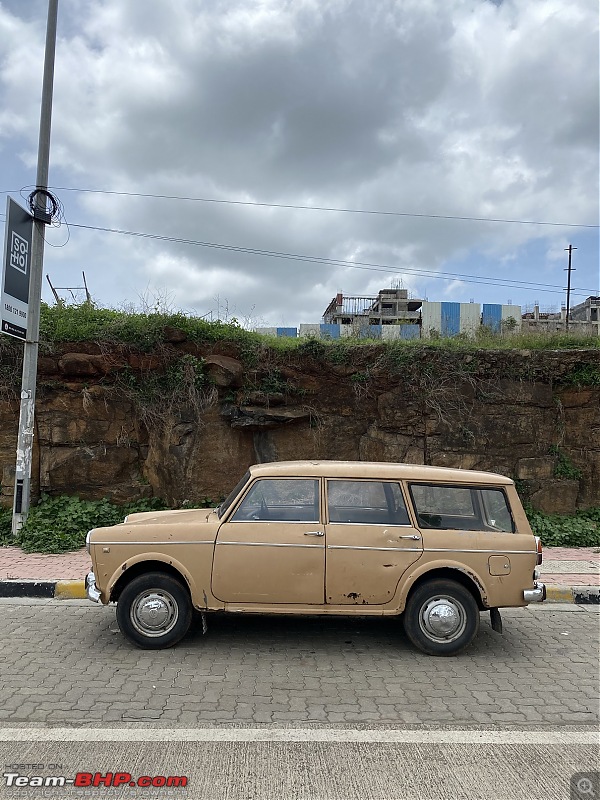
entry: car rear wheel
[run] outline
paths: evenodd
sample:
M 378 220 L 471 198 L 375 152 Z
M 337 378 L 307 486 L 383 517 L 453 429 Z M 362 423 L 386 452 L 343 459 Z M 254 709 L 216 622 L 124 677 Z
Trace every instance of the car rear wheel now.
M 462 584 L 444 580 L 432 580 L 417 588 L 409 598 L 404 615 L 404 628 L 411 642 L 419 649 L 427 654 L 442 656 L 454 655 L 468 646 L 478 632 L 480 618 L 478 606 L 472 594 Z
M 192 606 L 188 591 L 178 580 L 164 573 L 154 572 L 141 575 L 131 581 L 122 591 L 117 604 L 117 622 L 122 633 L 131 642 L 142 649 L 161 649 L 173 646 L 188 632 L 192 618 Z

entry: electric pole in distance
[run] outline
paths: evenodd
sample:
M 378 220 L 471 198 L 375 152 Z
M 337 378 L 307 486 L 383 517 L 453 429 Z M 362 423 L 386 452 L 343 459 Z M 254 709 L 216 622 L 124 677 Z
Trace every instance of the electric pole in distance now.
M 568 268 L 562 271 L 568 271 L 568 278 L 566 292 L 567 292 L 566 299 L 566 332 L 568 332 L 569 328 L 570 303 L 571 281 L 571 274 L 573 270 L 572 267 L 572 251 L 578 249 L 570 244 L 568 248 L 564 248 L 568 253 Z

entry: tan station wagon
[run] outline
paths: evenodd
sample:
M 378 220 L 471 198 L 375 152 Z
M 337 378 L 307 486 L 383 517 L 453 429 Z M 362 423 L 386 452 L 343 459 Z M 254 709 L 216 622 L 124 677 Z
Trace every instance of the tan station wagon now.
M 179 641 L 189 629 L 193 612 L 236 612 L 307 615 L 401 616 L 407 636 L 419 650 L 435 655 L 452 655 L 466 647 L 477 634 L 481 611 L 490 610 L 492 627 L 501 632 L 500 607 L 520 607 L 545 600 L 546 592 L 534 569 L 542 560 L 541 542 L 532 532 L 511 479 L 484 472 L 389 463 L 302 461 L 253 465 L 219 508 L 130 514 L 121 525 L 91 530 L 86 538 L 94 569 L 86 576 L 87 597 L 99 603 L 117 602 L 117 620 L 123 634 L 137 646 L 148 649 L 169 647 Z

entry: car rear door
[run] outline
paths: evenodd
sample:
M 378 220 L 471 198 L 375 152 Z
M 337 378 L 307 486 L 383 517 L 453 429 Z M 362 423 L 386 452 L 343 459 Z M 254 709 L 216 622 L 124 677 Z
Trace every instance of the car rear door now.
M 402 487 L 398 481 L 330 479 L 326 481 L 327 500 L 326 603 L 336 605 L 383 605 L 392 601 L 402 574 L 422 556 L 423 548 L 420 531 L 413 526 L 408 513 Z

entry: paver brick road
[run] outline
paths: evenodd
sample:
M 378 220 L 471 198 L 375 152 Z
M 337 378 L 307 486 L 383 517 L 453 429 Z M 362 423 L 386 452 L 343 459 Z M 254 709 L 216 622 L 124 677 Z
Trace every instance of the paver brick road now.
M 2 600 L 0 613 L 1 725 L 115 724 L 151 721 L 152 725 L 179 726 L 230 723 L 382 723 L 404 725 L 413 723 L 542 726 L 598 724 L 598 686 L 599 618 L 596 607 L 560 606 L 503 611 L 505 634 L 494 634 L 484 613 L 479 636 L 467 651 L 455 658 L 432 658 L 414 651 L 395 620 L 210 616 L 208 634 L 203 637 L 200 623 L 174 650 L 144 651 L 132 648 L 117 630 L 114 608 L 97 607 L 85 602 Z

